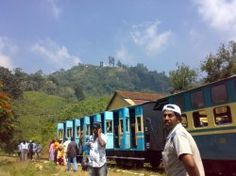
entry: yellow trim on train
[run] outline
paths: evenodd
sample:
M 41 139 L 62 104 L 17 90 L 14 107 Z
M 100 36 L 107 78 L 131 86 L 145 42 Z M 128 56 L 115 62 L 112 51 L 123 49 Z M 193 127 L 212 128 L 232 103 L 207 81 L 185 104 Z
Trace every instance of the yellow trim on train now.
M 185 113 L 187 117 L 188 127 L 185 129 L 192 131 L 196 130 L 199 131 L 201 130 L 199 129 L 206 129 L 211 128 L 209 129 L 215 128 L 219 128 L 227 126 L 235 126 L 236 124 L 236 103 L 234 102 L 235 103 L 220 104 L 222 105 L 213 106 L 205 108 L 195 110 L 191 111 L 187 111 L 183 112 L 184 115 Z M 214 108 L 225 107 L 227 107 L 225 106 L 230 107 L 232 122 L 232 123 L 225 125 L 217 125 L 215 122 L 214 111 L 213 113 Z M 207 116 L 204 120 L 204 121 L 208 120 L 208 126 L 200 127 L 194 127 L 193 115 L 193 112 L 197 112 L 196 111 L 200 112 Z M 202 132 L 199 132 L 199 134 L 203 134 Z M 221 135 L 224 132 L 220 132 Z M 207 133 L 212 133 L 212 131 Z M 205 134 L 206 132 L 203 133 Z
M 221 130 L 207 131 L 200 131 L 198 132 L 190 131 L 191 135 L 194 136 L 208 135 L 212 135 L 215 134 L 213 135 L 220 134 L 235 134 L 236 136 L 236 126 L 235 129 L 227 130 Z

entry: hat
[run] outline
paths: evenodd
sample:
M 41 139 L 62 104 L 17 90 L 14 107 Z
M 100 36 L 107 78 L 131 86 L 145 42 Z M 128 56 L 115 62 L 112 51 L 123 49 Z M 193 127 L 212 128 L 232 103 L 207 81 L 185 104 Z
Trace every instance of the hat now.
M 93 124 L 93 128 L 97 129 L 101 128 L 100 123 L 96 122 Z
M 181 115 L 181 111 L 179 106 L 174 104 L 167 104 L 163 107 L 162 112 L 168 110 L 178 113 L 180 115 Z

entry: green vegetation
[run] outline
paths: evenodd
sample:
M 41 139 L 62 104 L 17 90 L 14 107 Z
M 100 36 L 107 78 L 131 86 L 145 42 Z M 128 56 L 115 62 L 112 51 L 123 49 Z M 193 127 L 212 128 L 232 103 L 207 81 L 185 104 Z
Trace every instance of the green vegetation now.
M 29 140 L 30 139 L 35 140 L 47 146 L 49 140 L 55 137 L 56 123 L 68 119 L 80 117 L 98 112 L 104 111 L 111 97 L 115 90 L 143 91 L 148 92 L 155 92 L 167 94 L 167 90 L 180 91 L 191 88 L 196 85 L 196 81 L 199 76 L 196 71 L 183 64 L 177 66 L 176 70 L 170 71 L 168 77 L 164 72 L 150 71 L 142 63 L 135 66 L 127 66 L 118 61 L 115 65 L 115 58 L 109 56 L 109 66 L 98 66 L 82 64 L 75 66 L 68 70 L 61 70 L 48 75 L 43 74 L 40 70 L 32 74 L 25 73 L 22 69 L 18 68 L 13 71 L 0 67 L 0 149 L 9 152 L 13 151 L 19 141 L 23 139 Z M 212 82 L 226 77 L 236 73 L 236 42 L 229 42 L 228 47 L 221 45 L 215 55 L 211 54 L 201 64 L 201 71 L 207 74 L 198 82 Z
M 18 140 L 23 139 L 29 140 L 30 139 L 40 142 L 47 146 L 50 139 L 55 138 L 56 133 L 56 125 L 59 121 L 63 121 L 67 119 L 71 119 L 76 117 L 80 117 L 97 112 L 100 112 L 104 110 L 109 100 L 109 97 L 97 98 L 89 98 L 85 100 L 78 102 L 70 102 L 60 97 L 54 96 L 50 96 L 44 93 L 28 91 L 23 93 L 23 99 L 18 99 L 14 101 L 14 110 L 17 114 L 18 118 L 17 127 L 18 131 L 22 131 L 15 136 Z

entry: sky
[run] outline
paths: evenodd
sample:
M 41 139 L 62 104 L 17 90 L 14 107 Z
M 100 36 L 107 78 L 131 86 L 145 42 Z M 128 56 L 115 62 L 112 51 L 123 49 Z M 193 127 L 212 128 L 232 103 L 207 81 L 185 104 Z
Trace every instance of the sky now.
M 229 41 L 236 40 L 236 0 L 20 0 L 2 0 L 0 3 L 0 66 L 8 68 L 12 70 L 19 68 L 28 73 L 32 73 L 41 70 L 46 74 L 50 74 L 63 68 L 66 70 L 80 63 L 87 64 L 99 65 L 102 60 L 107 65 L 109 56 L 115 57 L 115 62 L 119 60 L 124 64 L 130 66 L 134 66 L 140 63 L 144 64 L 148 69 L 166 73 L 177 68 L 176 64 L 184 64 L 194 69 L 200 68 L 200 65 L 210 53 L 215 54 L 222 43 L 227 45 Z

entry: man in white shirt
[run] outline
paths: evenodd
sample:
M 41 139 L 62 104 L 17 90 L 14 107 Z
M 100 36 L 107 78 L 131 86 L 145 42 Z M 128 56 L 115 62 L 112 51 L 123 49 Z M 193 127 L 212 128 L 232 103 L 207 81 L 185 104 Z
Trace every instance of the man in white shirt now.
M 166 139 L 166 143 L 162 154 L 163 158 L 163 162 L 166 172 L 167 176 L 205 176 L 204 170 L 202 162 L 198 148 L 193 138 L 189 132 L 182 126 L 181 121 L 181 111 L 178 105 L 172 104 L 168 104 L 163 107 L 163 118 L 165 126 L 169 133 Z
M 100 123 L 94 123 L 93 126 L 93 134 L 87 142 L 87 146 L 88 145 L 90 149 L 89 156 L 89 164 L 88 162 L 89 168 L 89 175 L 92 176 L 106 176 L 107 174 L 106 154 L 105 150 L 107 139 L 106 135 L 103 134 L 102 131 L 100 124 Z

